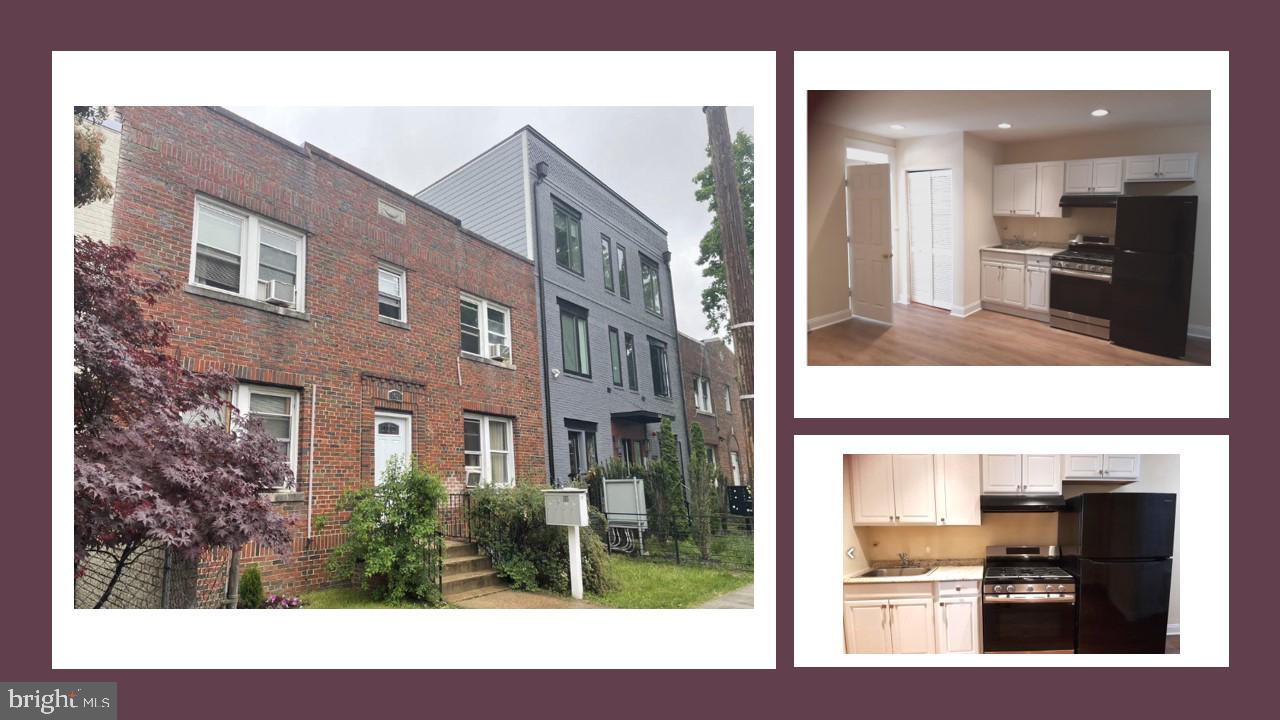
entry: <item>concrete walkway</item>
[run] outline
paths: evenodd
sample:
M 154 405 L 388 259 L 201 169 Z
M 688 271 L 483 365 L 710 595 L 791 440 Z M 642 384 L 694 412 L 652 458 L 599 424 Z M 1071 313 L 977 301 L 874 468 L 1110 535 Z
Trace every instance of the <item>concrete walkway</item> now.
M 709 609 L 750 609 L 754 607 L 754 585 L 750 584 L 720 596 L 698 607 Z
M 584 601 L 577 601 L 569 598 L 540 593 L 534 593 L 512 590 L 500 590 L 496 592 L 481 595 L 458 601 L 454 603 L 457 607 L 471 609 L 599 609 L 597 605 Z

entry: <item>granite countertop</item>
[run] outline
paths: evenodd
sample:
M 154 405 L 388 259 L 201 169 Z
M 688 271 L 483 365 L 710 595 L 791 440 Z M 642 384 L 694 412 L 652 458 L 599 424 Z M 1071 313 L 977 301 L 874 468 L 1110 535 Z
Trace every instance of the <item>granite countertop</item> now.
M 845 584 L 885 583 L 974 581 L 980 581 L 983 577 L 983 565 L 939 565 L 932 568 L 931 572 L 921 575 L 898 577 L 875 577 L 847 576 L 843 579 Z
M 1022 249 L 1003 248 L 998 246 L 988 246 L 980 249 L 984 251 L 993 251 L 1013 253 L 1028 255 L 1051 256 L 1066 249 L 1065 247 L 1055 246 L 1035 246 Z

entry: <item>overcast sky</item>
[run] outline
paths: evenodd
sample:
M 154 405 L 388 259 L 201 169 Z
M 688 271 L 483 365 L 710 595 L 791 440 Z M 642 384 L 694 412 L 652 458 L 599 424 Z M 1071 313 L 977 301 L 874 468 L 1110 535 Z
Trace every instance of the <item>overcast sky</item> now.
M 229 109 L 296 143 L 310 142 L 413 195 L 526 124 L 533 126 L 622 196 L 667 230 L 678 327 L 682 332 L 699 339 L 712 336 L 701 311 L 700 294 L 707 283 L 696 263 L 699 241 L 709 227 L 712 216 L 706 204 L 695 201 L 692 177 L 707 164 L 705 118 L 700 108 L 296 108 L 234 106 Z M 751 108 L 729 108 L 730 131 L 742 130 L 755 135 Z

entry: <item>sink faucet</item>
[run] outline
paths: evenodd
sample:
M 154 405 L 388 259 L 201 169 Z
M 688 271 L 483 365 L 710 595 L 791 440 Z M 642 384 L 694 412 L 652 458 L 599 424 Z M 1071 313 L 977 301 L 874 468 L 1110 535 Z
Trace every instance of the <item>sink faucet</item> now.
M 909 554 L 905 552 L 900 552 L 899 556 L 901 567 L 906 568 L 911 567 L 911 561 L 909 557 Z

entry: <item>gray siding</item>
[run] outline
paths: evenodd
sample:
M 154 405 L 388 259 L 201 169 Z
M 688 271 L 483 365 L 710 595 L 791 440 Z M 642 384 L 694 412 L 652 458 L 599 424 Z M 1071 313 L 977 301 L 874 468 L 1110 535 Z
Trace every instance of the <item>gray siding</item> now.
M 532 132 L 529 137 L 530 173 L 540 160 L 548 163 L 547 178 L 533 186 L 541 254 L 541 294 L 546 327 L 547 360 L 550 368 L 563 369 L 559 298 L 587 308 L 592 378 L 586 379 L 562 373 L 550 379 L 550 446 L 557 484 L 567 479 L 569 464 L 566 419 L 597 423 L 597 449 L 601 460 L 614 453 L 611 431 L 612 414 L 645 411 L 671 418 L 681 449 L 683 462 L 687 462 L 688 440 L 670 270 L 664 258 L 668 244 L 663 230 L 621 200 Z M 556 200 L 581 213 L 583 276 L 557 266 L 554 249 L 554 204 Z M 639 390 L 630 391 L 623 359 L 624 388 L 612 386 L 608 327 L 618 328 L 620 340 L 629 332 L 635 339 Z M 616 259 L 619 245 L 625 247 L 630 287 L 629 301 L 615 292 L 604 289 L 601 234 L 611 238 Z M 640 252 L 658 262 L 662 294 L 662 317 L 647 311 L 644 306 L 640 280 Z M 649 347 L 650 336 L 666 343 L 671 397 L 654 396 Z M 656 424 L 648 428 L 652 454 L 657 452 Z
M 457 217 L 465 228 L 523 256 L 529 256 L 526 227 L 523 161 L 521 133 L 517 133 L 419 193 L 418 198 Z

